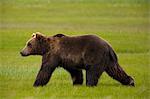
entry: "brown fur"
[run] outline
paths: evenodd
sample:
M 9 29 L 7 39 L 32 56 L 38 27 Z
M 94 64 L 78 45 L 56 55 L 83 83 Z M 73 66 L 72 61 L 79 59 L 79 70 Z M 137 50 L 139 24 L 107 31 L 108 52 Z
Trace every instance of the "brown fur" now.
M 117 80 L 123 84 L 126 85 L 130 85 L 134 86 L 134 81 L 131 77 L 127 75 L 123 69 L 119 66 L 117 57 L 115 53 L 109 44 L 104 40 L 96 36 L 92 35 L 74 36 L 72 37 L 61 34 L 59 34 L 49 37 L 47 37 L 41 34 L 37 33 L 36 35 L 32 37 L 32 39 L 28 42 L 26 47 L 21 51 L 21 55 L 23 56 L 34 55 L 42 55 L 42 65 L 40 70 L 35 81 L 34 86 L 42 86 L 47 84 L 52 74 L 56 67 L 60 66 L 67 70 L 71 75 L 73 82 L 74 85 L 83 83 L 83 76 L 82 69 L 86 69 L 86 85 L 89 86 L 96 86 L 99 78 L 104 71 L 110 76 Z M 28 46 L 29 42 L 32 46 L 33 47 Z

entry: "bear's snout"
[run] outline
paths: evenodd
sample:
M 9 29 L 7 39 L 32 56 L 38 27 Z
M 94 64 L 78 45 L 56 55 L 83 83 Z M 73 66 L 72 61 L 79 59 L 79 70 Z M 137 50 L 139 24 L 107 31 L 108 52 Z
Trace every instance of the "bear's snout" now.
M 20 52 L 21 56 L 25 56 L 24 55 L 22 51 Z
M 130 82 L 129 85 L 135 87 L 134 80 L 133 78 L 130 78 Z
M 20 52 L 21 56 L 28 56 L 28 55 L 24 53 L 22 51 Z

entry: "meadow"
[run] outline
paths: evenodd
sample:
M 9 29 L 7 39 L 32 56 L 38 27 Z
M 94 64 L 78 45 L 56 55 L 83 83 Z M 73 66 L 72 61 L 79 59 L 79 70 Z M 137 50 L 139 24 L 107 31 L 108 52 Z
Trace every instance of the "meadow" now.
M 146 0 L 0 0 L 0 68 L 0 99 L 62 99 L 60 98 L 69 99 L 149 99 L 150 93 L 150 88 L 149 90 L 150 82 L 149 77 L 150 55 L 149 51 L 150 47 L 150 36 L 148 27 L 149 25 L 149 17 L 148 6 L 150 6 L 149 2 Z M 69 73 L 61 68 L 57 68 L 55 72 L 54 72 L 50 81 L 45 87 L 41 87 L 35 88 L 32 86 L 39 69 L 40 69 L 41 60 L 41 56 L 32 56 L 24 58 L 19 53 L 24 46 L 27 40 L 31 37 L 32 33 L 38 31 L 46 35 L 50 36 L 59 33 L 63 33 L 71 36 L 75 35 L 92 34 L 97 35 L 105 39 L 112 45 L 118 56 L 119 62 L 125 71 L 130 75 L 134 77 L 135 81 L 135 87 L 122 86 L 120 83 L 110 78 L 105 72 L 101 77 L 97 86 L 95 87 L 86 87 L 85 82 L 85 70 L 84 73 L 84 84 L 81 86 L 73 86 Z

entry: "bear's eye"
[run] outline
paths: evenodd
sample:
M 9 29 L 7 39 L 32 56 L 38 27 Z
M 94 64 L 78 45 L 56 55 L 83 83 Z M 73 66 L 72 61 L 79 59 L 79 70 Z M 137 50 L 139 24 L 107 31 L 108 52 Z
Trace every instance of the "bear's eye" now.
M 30 43 L 27 44 L 28 47 L 32 47 L 32 44 Z

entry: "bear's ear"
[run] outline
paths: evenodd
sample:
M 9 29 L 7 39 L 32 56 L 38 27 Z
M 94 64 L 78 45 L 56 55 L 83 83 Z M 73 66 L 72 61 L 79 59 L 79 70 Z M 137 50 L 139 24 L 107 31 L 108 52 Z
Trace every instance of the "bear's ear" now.
M 33 33 L 32 36 L 32 38 L 36 38 L 36 33 Z
M 37 40 L 42 40 L 46 37 L 44 35 L 39 32 L 35 32 L 37 33 L 33 33 L 32 36 L 34 38 L 39 39 Z

